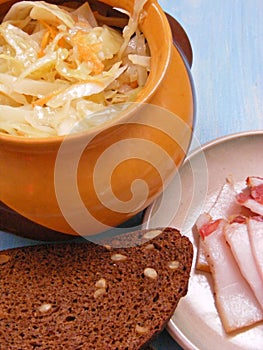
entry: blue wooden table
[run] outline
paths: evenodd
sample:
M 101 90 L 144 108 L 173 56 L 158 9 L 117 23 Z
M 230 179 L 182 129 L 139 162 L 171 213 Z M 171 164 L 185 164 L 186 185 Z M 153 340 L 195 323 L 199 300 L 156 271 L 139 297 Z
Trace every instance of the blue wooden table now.
M 193 64 L 191 69 L 195 85 L 197 101 L 197 110 L 195 128 L 195 137 L 203 144 L 219 137 L 242 131 L 253 130 L 263 130 L 263 47 L 262 43 L 263 31 L 262 19 L 263 13 L 263 2 L 259 0 L 178 0 L 174 1 L 168 0 L 160 0 L 159 2 L 164 10 L 176 18 L 186 31 L 191 43 L 193 52 Z M 158 350 L 171 350 L 182 349 L 170 337 L 165 331 L 159 338 L 155 344 Z
M 197 109 L 195 127 L 195 136 L 201 144 L 225 135 L 248 130 L 263 130 L 263 47 L 262 43 L 263 33 L 262 21 L 263 15 L 263 0 L 159 0 L 160 4 L 166 12 L 176 18 L 188 34 L 193 50 L 193 58 L 192 73 L 196 90 L 197 104 Z M 31 241 L 11 234 L 0 233 L 0 249 L 32 243 Z M 159 350 L 174 350 L 181 349 L 165 330 L 153 345 Z

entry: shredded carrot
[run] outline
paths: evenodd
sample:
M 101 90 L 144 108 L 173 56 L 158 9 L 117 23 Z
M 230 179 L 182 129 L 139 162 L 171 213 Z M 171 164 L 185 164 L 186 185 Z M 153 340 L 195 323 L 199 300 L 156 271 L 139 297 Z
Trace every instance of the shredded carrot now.
M 52 39 L 56 38 L 55 37 L 58 33 L 59 32 L 58 29 L 50 25 L 43 20 L 39 20 L 39 21 L 43 26 L 47 28 L 47 29 L 50 33 Z
M 41 48 L 39 52 L 38 53 L 38 57 L 43 57 L 44 55 L 44 51 L 46 47 L 47 46 L 49 41 L 50 34 L 49 30 L 48 32 L 47 30 L 43 36 L 41 43 Z
M 47 104 L 48 101 L 56 95 L 56 93 L 51 93 L 51 94 L 44 96 L 46 97 L 40 98 L 32 103 L 33 108 L 34 107 L 36 106 L 40 106 L 42 107 L 46 104 Z
M 130 84 L 129 84 L 132 89 L 133 87 L 133 89 L 138 87 L 138 83 L 136 79 L 135 81 L 130 82 Z
M 41 48 L 38 54 L 38 57 L 43 57 L 44 55 L 44 51 L 45 49 L 52 40 L 54 40 L 54 39 L 58 33 L 59 32 L 58 29 L 48 24 L 43 20 L 39 20 L 39 21 L 47 30 L 43 36 L 41 43 Z M 60 39 L 58 43 L 60 45 L 58 46 L 64 47 L 65 45 L 65 41 L 62 39 Z
M 99 43 L 88 45 L 85 38 L 86 34 L 81 31 L 78 31 L 73 37 L 72 39 L 78 50 L 78 57 L 80 61 L 89 62 L 93 63 L 92 64 L 92 70 L 94 74 L 98 74 L 102 72 L 104 68 L 104 65 L 98 57 L 96 53 L 100 50 L 101 46 L 101 44 Z

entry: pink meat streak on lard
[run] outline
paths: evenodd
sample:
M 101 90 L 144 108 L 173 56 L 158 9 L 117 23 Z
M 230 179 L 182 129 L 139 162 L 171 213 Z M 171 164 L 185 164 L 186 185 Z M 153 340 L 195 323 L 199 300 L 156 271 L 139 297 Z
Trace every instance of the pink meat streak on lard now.
M 227 241 L 231 249 L 233 255 L 237 263 L 242 274 L 246 280 L 249 284 L 255 295 L 263 311 L 263 280 L 260 275 L 258 267 L 256 261 L 254 257 L 253 250 L 250 241 L 247 224 L 245 218 L 244 222 L 233 222 L 230 224 L 226 224 L 224 228 L 224 234 Z
M 253 177 L 248 177 L 246 180 L 247 186 L 242 192 L 237 195 L 237 202 L 246 207 L 256 214 L 263 215 L 263 178 L 252 176 Z
M 216 305 L 224 328 L 226 332 L 231 332 L 251 325 L 263 319 L 263 312 L 249 285 L 242 275 L 239 269 L 231 250 L 226 241 L 224 234 L 225 220 L 219 219 L 215 221 L 211 220 L 204 223 L 205 219 L 201 216 L 198 223 L 203 222 L 198 232 L 204 240 L 204 246 L 212 275 L 214 284 L 215 298 Z

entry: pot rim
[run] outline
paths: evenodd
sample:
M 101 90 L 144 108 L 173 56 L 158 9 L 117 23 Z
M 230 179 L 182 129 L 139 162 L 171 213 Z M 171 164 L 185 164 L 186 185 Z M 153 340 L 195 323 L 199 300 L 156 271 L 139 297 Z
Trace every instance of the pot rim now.
M 166 58 L 164 61 L 162 69 L 158 70 L 161 72 L 156 77 L 152 76 L 150 71 L 148 79 L 145 85 L 135 101 L 125 103 L 129 106 L 127 110 L 120 112 L 116 117 L 97 126 L 78 132 L 70 134 L 58 136 L 40 137 L 25 137 L 0 133 L 0 144 L 12 146 L 18 145 L 23 147 L 40 146 L 51 146 L 61 144 L 66 139 L 73 140 L 71 141 L 88 137 L 92 137 L 97 134 L 106 130 L 107 129 L 119 124 L 125 123 L 144 103 L 149 103 L 159 88 L 169 67 L 172 53 L 173 42 L 171 29 L 166 15 L 156 0 L 151 0 L 146 3 L 146 9 L 152 7 L 158 14 L 162 24 L 161 27 L 166 36 L 168 45 L 166 47 Z M 152 87 L 149 86 L 151 82 Z

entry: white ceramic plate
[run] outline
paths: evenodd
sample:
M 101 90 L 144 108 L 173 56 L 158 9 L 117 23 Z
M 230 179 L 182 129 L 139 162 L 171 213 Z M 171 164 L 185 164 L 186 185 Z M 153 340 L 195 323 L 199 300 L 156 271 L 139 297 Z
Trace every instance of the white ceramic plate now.
M 231 176 L 240 187 L 244 187 L 246 177 L 250 175 L 263 176 L 263 131 L 250 132 L 232 135 L 214 141 L 196 150 L 188 157 L 172 182 L 162 195 L 147 210 L 144 219 L 144 227 L 171 226 L 178 228 L 181 232 L 189 237 L 193 244 L 195 253 L 194 264 L 196 259 L 197 247 L 197 237 L 192 228 L 199 214 L 210 207 L 224 182 L 227 177 Z M 263 322 L 249 329 L 233 334 L 226 334 L 223 329 L 214 303 L 213 290 L 210 275 L 206 273 L 197 272 L 193 263 L 187 296 L 181 299 L 174 315 L 170 321 L 167 328 L 172 337 L 186 350 L 263 350 Z

